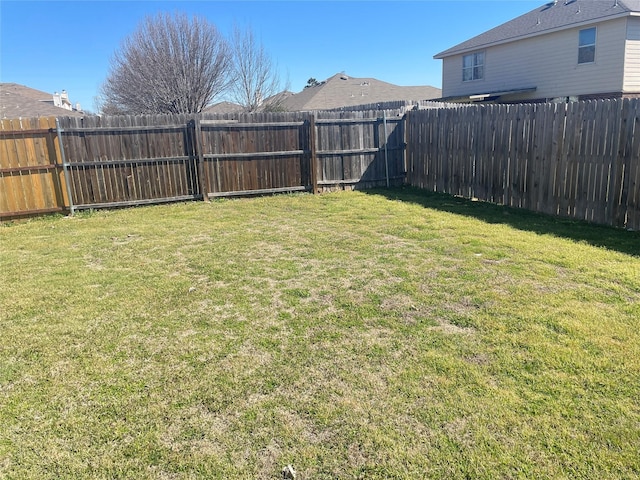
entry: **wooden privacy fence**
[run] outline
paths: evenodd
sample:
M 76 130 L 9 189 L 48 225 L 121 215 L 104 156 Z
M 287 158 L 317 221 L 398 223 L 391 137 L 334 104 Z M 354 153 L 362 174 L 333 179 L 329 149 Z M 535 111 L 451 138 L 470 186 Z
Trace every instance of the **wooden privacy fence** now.
M 186 115 L 152 115 L 148 116 L 78 117 L 68 117 L 60 120 L 60 129 L 63 160 L 68 172 L 68 181 L 71 194 L 70 210 L 135 205 L 194 199 L 201 197 L 198 182 L 197 162 L 194 153 L 194 136 L 192 123 Z
M 310 113 L 270 113 L 237 115 L 173 116 L 135 116 L 67 118 L 61 120 L 62 158 L 67 170 L 71 200 L 70 209 L 96 208 L 226 196 L 301 191 L 318 192 L 329 188 L 382 185 L 405 180 L 403 119 L 397 115 L 387 120 L 386 112 Z
M 298 191 L 318 192 L 335 188 L 366 187 L 404 182 L 404 134 L 402 117 L 396 115 L 387 120 L 386 112 L 358 112 L 340 113 L 320 112 L 315 114 L 279 114 L 269 113 L 235 116 L 222 116 L 216 119 L 202 120 L 197 123 L 198 153 L 202 166 L 202 189 L 209 198 L 223 196 Z
M 2 120 L 0 132 L 0 218 L 59 211 L 263 193 L 324 190 L 408 184 L 436 191 L 632 229 L 640 229 L 640 99 L 625 99 L 562 104 L 490 105 L 408 111 L 383 111 L 201 115 L 92 117 L 25 120 Z
M 624 99 L 560 104 L 490 105 L 407 112 L 407 183 L 422 188 L 552 214 L 637 230 L 640 229 L 640 99 Z
M 396 184 L 404 181 L 404 131 L 402 117 L 396 113 L 364 111 L 360 112 L 282 113 L 189 116 L 173 115 L 50 118 L 13 120 L 3 120 L 0 132 L 0 219 L 61 211 L 146 204 L 237 195 L 300 191 L 318 192 L 335 188 L 365 188 L 370 186 Z
M 68 201 L 59 146 L 56 140 L 56 118 L 0 120 L 0 218 L 8 218 L 63 211 Z

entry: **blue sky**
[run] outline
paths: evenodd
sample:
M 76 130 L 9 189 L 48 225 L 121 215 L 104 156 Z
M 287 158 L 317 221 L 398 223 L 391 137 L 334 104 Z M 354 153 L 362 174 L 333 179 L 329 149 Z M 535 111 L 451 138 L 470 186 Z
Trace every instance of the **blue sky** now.
M 441 60 L 433 60 L 433 55 L 491 28 L 542 5 L 544 1 L 514 0 L 312 1 L 112 1 L 0 1 L 0 81 L 18 83 L 49 92 L 67 89 L 72 103 L 80 102 L 85 109 L 94 110 L 94 99 L 107 74 L 110 58 L 125 38 L 134 31 L 144 17 L 159 12 L 182 12 L 205 17 L 227 36 L 235 25 L 251 28 L 278 66 L 280 74 L 294 92 L 301 91 L 310 77 L 322 80 L 340 72 L 356 77 L 371 77 L 399 85 L 426 85 L 441 86 Z

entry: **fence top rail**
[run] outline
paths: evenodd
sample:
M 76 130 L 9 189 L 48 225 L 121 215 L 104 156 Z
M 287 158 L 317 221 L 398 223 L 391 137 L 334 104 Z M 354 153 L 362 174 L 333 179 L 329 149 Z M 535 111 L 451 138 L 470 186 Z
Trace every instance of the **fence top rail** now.
M 390 122 L 401 122 L 403 117 L 387 117 L 386 119 L 383 117 L 378 118 L 364 118 L 342 119 L 316 119 L 315 122 L 317 124 L 353 124 L 372 123 L 376 123 L 381 122 L 384 120 L 389 123 Z
M 182 130 L 187 128 L 187 124 L 182 124 L 180 125 L 147 126 L 100 127 L 102 126 L 90 127 L 65 127 L 60 129 L 60 133 L 95 133 L 118 132 L 155 131 L 178 130 Z
M 309 154 L 310 152 L 306 150 L 291 150 L 289 151 L 276 151 L 254 152 L 219 153 L 203 154 L 202 157 L 206 159 L 228 159 L 239 158 L 237 159 L 246 158 L 278 157 L 291 156 L 297 156 Z
M 71 168 L 80 167 L 116 166 L 146 164 L 150 163 L 173 162 L 184 162 L 192 159 L 194 157 L 184 156 L 173 156 L 169 157 L 140 158 L 130 159 L 99 160 L 94 161 L 72 162 L 67 163 L 66 165 Z
M 47 129 L 42 129 L 8 130 L 0 130 L 0 137 L 14 136 L 29 135 L 43 135 L 55 132 L 55 129 L 51 128 Z
M 40 171 L 54 170 L 60 167 L 59 165 L 51 164 L 44 165 L 38 165 L 24 166 L 5 168 L 0 168 L 0 176 L 6 174 L 10 174 L 23 172 Z
M 200 122 L 201 127 L 206 128 L 253 128 L 276 127 L 295 127 L 302 126 L 306 123 L 304 121 L 290 122 L 271 122 L 249 123 L 241 123 L 236 120 L 204 120 Z

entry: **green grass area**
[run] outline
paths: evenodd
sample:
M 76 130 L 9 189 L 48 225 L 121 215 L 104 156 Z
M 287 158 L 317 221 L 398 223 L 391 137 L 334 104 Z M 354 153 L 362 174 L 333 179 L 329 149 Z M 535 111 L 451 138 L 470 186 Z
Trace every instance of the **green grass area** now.
M 211 478 L 276 479 L 284 465 L 293 464 L 300 479 L 533 478 L 640 479 L 640 234 L 572 222 L 410 189 L 319 195 L 297 195 L 168 205 L 86 213 L 70 218 L 56 217 L 0 226 L 0 476 L 9 479 L 184 479 Z

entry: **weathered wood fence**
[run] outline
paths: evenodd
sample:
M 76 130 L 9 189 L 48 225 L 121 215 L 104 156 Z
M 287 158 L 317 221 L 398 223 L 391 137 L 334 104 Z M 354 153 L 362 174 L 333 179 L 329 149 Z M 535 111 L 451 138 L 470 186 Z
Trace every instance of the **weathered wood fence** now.
M 314 114 L 259 114 L 236 116 L 229 115 L 210 120 L 205 119 L 195 124 L 201 144 L 197 146 L 197 156 L 201 159 L 203 180 L 201 190 L 211 197 L 254 194 L 304 190 L 318 192 L 336 188 L 367 187 L 403 183 L 405 178 L 404 155 L 404 124 L 401 116 L 386 117 L 386 113 L 366 111 L 343 113 L 322 112 Z
M 460 106 L 456 108 L 411 111 L 407 113 L 407 183 L 422 188 L 552 214 L 637 230 L 640 229 L 640 99 L 627 99 L 558 104 Z
M 59 132 L 64 165 L 66 166 L 71 202 L 69 206 L 70 210 L 116 206 L 122 206 L 185 200 L 197 198 L 200 194 L 197 185 L 196 163 L 193 153 L 193 133 L 189 128 L 189 118 L 184 115 L 171 116 L 155 115 L 134 117 L 125 116 L 76 118 L 72 117 L 61 119 Z
M 395 112 L 363 112 L 280 113 L 189 116 L 185 115 L 125 116 L 72 118 L 8 121 L 3 123 L 0 171 L 0 217 L 8 218 L 55 211 L 135 205 L 225 196 L 300 191 L 321 191 L 337 188 L 364 188 L 378 185 L 401 184 L 405 178 L 403 118 Z M 34 130 L 34 121 L 41 126 Z
M 620 227 L 640 230 L 640 99 L 624 99 L 561 104 L 489 105 L 419 110 L 295 113 L 270 113 L 243 115 L 92 117 L 52 119 L 2 121 L 0 133 L 0 218 L 60 211 L 240 195 L 297 191 L 319 192 L 339 188 L 363 188 L 408 183 L 421 188 Z

